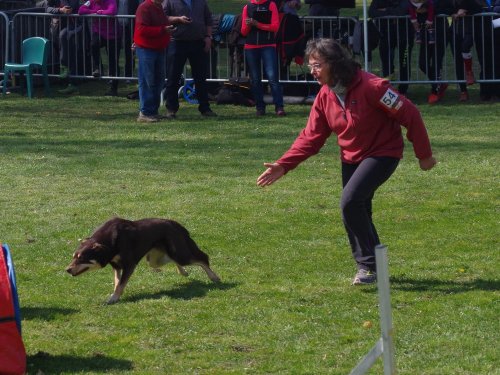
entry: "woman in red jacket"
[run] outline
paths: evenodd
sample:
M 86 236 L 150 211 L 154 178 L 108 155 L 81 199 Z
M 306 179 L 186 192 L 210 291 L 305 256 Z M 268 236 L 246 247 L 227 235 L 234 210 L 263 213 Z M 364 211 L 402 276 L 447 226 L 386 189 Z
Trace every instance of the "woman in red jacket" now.
M 401 95 L 391 87 L 388 81 L 361 70 L 360 66 L 342 46 L 332 39 L 317 39 L 309 41 L 306 50 L 312 74 L 322 87 L 313 104 L 307 124 L 290 148 L 280 159 L 273 163 L 263 163 L 267 170 L 258 177 L 257 183 L 260 187 L 270 185 L 307 158 L 317 153 L 331 134 L 335 132 L 340 150 L 343 189 L 341 201 L 342 217 L 349 239 L 353 256 L 357 264 L 358 270 L 353 281 L 353 285 L 368 284 L 376 282 L 376 269 L 374 249 L 380 242 L 372 220 L 372 200 L 375 192 L 394 172 L 403 154 L 403 140 L 400 123 L 407 129 L 407 139 L 412 142 L 414 151 L 422 170 L 430 170 L 437 163 L 434 159 L 426 129 L 418 109 L 406 97 Z

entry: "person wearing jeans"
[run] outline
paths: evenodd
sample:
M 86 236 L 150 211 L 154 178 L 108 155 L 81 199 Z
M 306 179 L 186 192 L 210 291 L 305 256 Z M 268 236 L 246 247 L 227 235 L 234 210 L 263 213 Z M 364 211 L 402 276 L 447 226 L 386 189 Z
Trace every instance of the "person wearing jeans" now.
M 251 80 L 251 87 L 256 103 L 256 112 L 257 116 L 265 115 L 266 106 L 264 100 L 264 95 L 261 78 L 262 65 L 270 86 L 276 113 L 279 117 L 285 115 L 282 89 L 279 81 L 278 64 L 278 57 L 276 48 L 275 35 L 279 28 L 279 14 L 276 4 L 270 0 L 250 0 L 250 3 L 244 6 L 242 14 L 242 19 L 241 34 L 246 37 L 244 49 L 246 62 L 249 68 L 249 72 Z
M 137 7 L 134 34 L 134 43 L 138 59 L 138 74 L 140 106 L 140 111 L 137 122 L 157 122 L 160 118 L 158 111 L 160 104 L 160 98 L 165 79 L 165 60 L 166 48 L 170 40 L 170 34 L 173 29 L 163 12 L 161 0 L 146 0 Z
M 138 67 L 138 73 L 140 113 L 138 119 L 139 122 L 155 122 L 160 118 L 158 112 L 160 106 L 161 94 L 166 74 L 165 72 L 166 58 L 165 50 L 155 50 L 146 48 L 136 47 L 135 51 L 139 62 Z
M 266 170 L 257 178 L 258 186 L 269 186 L 309 157 L 318 153 L 332 133 L 336 134 L 339 147 L 342 170 L 342 186 L 341 209 L 343 222 L 351 245 L 351 252 L 357 265 L 357 270 L 352 285 L 371 284 L 376 281 L 376 271 L 375 248 L 380 241 L 372 219 L 372 200 L 376 191 L 393 173 L 403 155 L 404 146 L 401 125 L 407 129 L 406 136 L 411 143 L 422 170 L 431 170 L 436 163 L 425 126 L 417 107 L 404 96 L 391 87 L 389 81 L 362 70 L 360 64 L 353 59 L 349 52 L 333 39 L 315 39 L 308 42 L 306 52 L 312 75 L 322 86 L 312 106 L 307 124 L 287 152 L 274 163 L 264 163 Z

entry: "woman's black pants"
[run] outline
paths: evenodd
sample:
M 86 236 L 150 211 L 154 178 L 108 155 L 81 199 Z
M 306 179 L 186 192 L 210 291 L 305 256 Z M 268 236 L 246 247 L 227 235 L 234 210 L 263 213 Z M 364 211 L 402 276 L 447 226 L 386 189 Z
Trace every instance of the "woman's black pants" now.
M 357 164 L 342 163 L 342 174 L 343 190 L 341 200 L 341 208 L 343 221 L 347 232 L 351 247 L 353 256 L 359 269 L 364 269 L 374 271 L 376 270 L 375 256 L 375 246 L 380 244 L 379 238 L 372 220 L 372 201 L 375 192 L 394 172 L 399 162 L 399 159 L 390 157 L 370 157 Z

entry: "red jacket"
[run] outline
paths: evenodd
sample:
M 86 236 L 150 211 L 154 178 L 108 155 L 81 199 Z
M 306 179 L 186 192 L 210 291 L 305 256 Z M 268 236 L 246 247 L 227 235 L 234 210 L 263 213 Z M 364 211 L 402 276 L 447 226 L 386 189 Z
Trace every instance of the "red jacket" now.
M 336 133 L 342 161 L 351 164 L 356 164 L 368 157 L 384 156 L 386 157 L 403 158 L 403 141 L 401 129 L 401 125 L 407 128 L 407 139 L 412 142 L 415 154 L 418 159 L 423 159 L 433 156 L 427 132 L 419 111 L 414 104 L 392 88 L 388 81 L 366 72 L 360 70 L 354 81 L 347 90 L 345 98 L 345 110 L 341 105 L 338 98 L 327 85 L 323 85 L 313 104 L 307 124 L 290 148 L 277 162 L 288 171 L 296 167 L 299 163 L 318 152 L 332 133 Z
M 156 50 L 160 50 L 164 49 L 168 46 L 170 39 L 170 35 L 164 28 L 169 24 L 168 19 L 164 13 L 161 5 L 157 5 L 151 0 L 146 0 L 137 7 L 136 13 L 134 35 L 134 42 L 138 47 Z

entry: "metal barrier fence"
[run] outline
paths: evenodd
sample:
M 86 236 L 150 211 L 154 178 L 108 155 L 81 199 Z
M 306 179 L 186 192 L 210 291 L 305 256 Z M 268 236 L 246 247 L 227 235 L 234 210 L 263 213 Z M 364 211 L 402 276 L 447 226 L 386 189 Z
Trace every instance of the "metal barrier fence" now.
M 9 19 L 5 13 L 0 12 L 0 66 L 2 71 L 4 66 L 7 61 L 7 56 L 8 56 L 7 52 L 9 49 L 9 42 L 10 38 L 9 33 Z
M 78 79 L 98 77 L 105 79 L 136 80 L 135 58 L 131 49 L 135 17 L 123 15 L 111 17 L 101 16 L 56 15 L 34 12 L 19 12 L 10 19 L 0 11 L 0 30 L 4 31 L 5 38 L 0 39 L 0 70 L 7 58 L 13 61 L 20 60 L 21 41 L 30 36 L 42 36 L 52 41 L 52 49 L 49 60 L 49 76 L 59 76 L 62 65 L 68 66 L 70 77 Z M 389 79 L 404 89 L 404 85 L 443 82 L 465 84 L 463 63 L 461 59 L 461 48 L 466 32 L 462 24 L 465 20 L 451 21 L 447 15 L 437 15 L 435 25 L 435 44 L 415 44 L 413 30 L 408 17 L 384 17 L 373 20 L 379 35 L 376 47 L 370 46 L 368 53 L 368 70 Z M 474 68 L 478 82 L 500 82 L 500 28 L 493 28 L 492 20 L 500 16 L 494 12 L 472 16 L 472 36 L 474 43 Z M 300 17 L 305 38 L 330 37 L 338 40 L 362 59 L 364 55 L 360 39 L 360 21 L 352 17 Z M 213 81 L 226 81 L 232 77 L 247 77 L 242 41 L 230 44 L 227 37 L 228 33 L 218 35 L 210 54 L 207 66 L 209 79 Z M 312 81 L 305 67 L 292 62 L 281 67 L 279 79 L 283 82 L 304 83 Z M 190 77 L 190 69 L 187 65 L 184 77 Z M 93 32 L 101 29 L 101 34 Z

